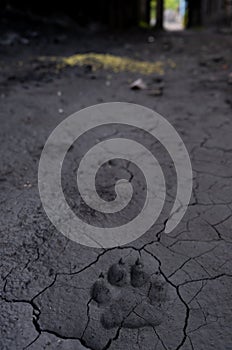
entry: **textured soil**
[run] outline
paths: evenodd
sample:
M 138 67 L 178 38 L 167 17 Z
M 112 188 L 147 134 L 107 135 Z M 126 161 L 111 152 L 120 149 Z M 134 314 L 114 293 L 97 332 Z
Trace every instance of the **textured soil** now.
M 18 26 L 13 23 L 2 28 L 4 38 L 9 38 L 9 32 L 16 32 L 18 36 L 9 43 L 0 41 L 0 175 L 1 279 L 0 348 L 14 350 L 66 349 L 157 350 L 232 350 L 231 282 L 232 274 L 231 232 L 232 220 L 232 86 L 227 81 L 232 68 L 232 36 L 213 30 L 204 30 L 157 34 L 146 32 L 132 32 L 125 34 L 114 34 L 99 32 L 92 28 L 86 33 L 78 28 L 44 24 Z M 140 104 L 155 110 L 169 120 L 182 137 L 191 157 L 194 176 L 194 186 L 191 202 L 183 220 L 170 234 L 165 234 L 163 217 L 143 236 L 126 246 L 105 250 L 85 247 L 69 240 L 56 230 L 47 217 L 42 207 L 38 191 L 37 178 L 38 164 L 42 148 L 51 131 L 66 117 L 82 108 L 103 102 L 122 101 Z M 49 57 L 68 57 L 78 53 L 96 53 L 127 57 L 141 61 L 162 62 L 164 71 L 162 76 L 155 72 L 148 74 L 99 67 L 95 70 L 94 63 L 58 67 Z M 138 274 L 133 283 L 127 280 L 138 257 L 142 259 L 142 275 Z M 148 87 L 140 90 L 130 90 L 130 83 L 141 77 Z M 173 187 L 174 177 L 167 169 L 167 182 Z M 167 157 L 160 155 L 161 163 L 168 168 Z M 121 257 L 126 263 L 122 270 L 117 264 Z M 67 171 L 66 183 L 68 187 L 70 176 Z M 153 287 L 146 289 L 152 278 Z M 38 58 L 42 56 L 47 56 L 43 62 Z M 137 301 L 142 298 L 144 305 Z

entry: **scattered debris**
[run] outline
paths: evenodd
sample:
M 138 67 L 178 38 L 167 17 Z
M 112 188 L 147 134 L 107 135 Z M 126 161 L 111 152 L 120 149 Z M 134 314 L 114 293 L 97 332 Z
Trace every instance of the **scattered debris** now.
M 25 182 L 27 183 L 24 183 L 23 187 L 26 188 L 31 188 L 32 186 L 32 184 L 28 181 Z
M 2 38 L 0 40 L 0 45 L 6 46 L 10 46 L 14 44 L 18 39 L 18 34 L 13 32 L 11 33 L 7 33 L 6 35 L 2 36 Z
M 232 71 L 228 76 L 228 84 L 232 84 Z
M 7 32 L 0 40 L 0 45 L 5 46 L 11 46 L 17 43 L 22 43 L 20 44 L 28 45 L 30 43 L 29 39 L 25 38 L 14 32 Z
M 67 36 L 62 34 L 63 35 L 59 35 L 55 37 L 54 38 L 54 43 L 57 44 L 65 42 L 67 40 Z
M 225 101 L 231 108 L 232 106 L 232 98 L 229 98 L 225 99 Z
M 22 37 L 20 37 L 19 40 L 19 42 L 25 45 L 28 45 L 30 43 L 29 39 Z
M 28 31 L 27 34 L 28 37 L 33 38 L 38 38 L 39 36 L 39 32 L 35 31 Z
M 224 57 L 221 55 L 214 55 L 216 56 L 212 56 L 211 59 L 213 62 L 218 63 L 223 62 L 224 61 Z
M 145 82 L 140 78 L 136 80 L 130 84 L 130 88 L 133 90 L 143 90 L 147 88 L 147 86 Z
M 156 75 L 158 76 L 154 76 L 152 80 L 156 83 L 162 83 L 163 81 L 163 77 L 161 76 Z
M 161 86 L 155 89 L 149 90 L 148 94 L 151 96 L 158 97 L 158 96 L 162 96 L 163 94 L 163 87 Z
M 223 27 L 218 29 L 219 33 L 226 35 L 231 35 L 232 33 L 232 28 L 230 27 Z
M 202 57 L 199 63 L 200 66 L 207 66 L 205 67 L 212 65 L 214 63 L 223 63 L 224 61 L 224 57 L 221 55 L 209 55 Z
M 133 48 L 133 45 L 129 44 L 130 43 L 125 43 L 124 48 L 127 50 L 129 50 Z
M 86 64 L 84 67 L 84 72 L 87 74 L 92 72 L 93 70 L 93 68 L 91 64 Z
M 173 47 L 172 42 L 168 40 L 164 40 L 163 43 L 163 49 L 166 51 L 170 51 Z
M 167 62 L 169 66 L 173 69 L 177 68 L 176 67 L 176 63 L 172 60 L 170 59 L 169 58 Z
M 149 36 L 148 39 L 148 43 L 153 43 L 155 40 L 156 39 L 152 36 Z

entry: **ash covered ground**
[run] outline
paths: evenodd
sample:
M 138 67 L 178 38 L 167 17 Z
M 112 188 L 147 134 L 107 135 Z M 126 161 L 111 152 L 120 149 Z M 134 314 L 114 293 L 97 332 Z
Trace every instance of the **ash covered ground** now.
M 132 31 L 125 34 L 104 32 L 92 27 L 85 31 L 70 23 L 38 22 L 20 25 L 12 21 L 3 25 L 0 43 L 0 123 L 1 251 L 1 330 L 0 349 L 36 349 L 153 350 L 228 350 L 232 349 L 231 279 L 232 275 L 231 249 L 232 201 L 232 111 L 231 58 L 232 36 L 214 29 L 156 34 L 148 31 Z M 66 117 L 80 109 L 99 103 L 114 101 L 137 103 L 155 110 L 169 120 L 182 137 L 191 157 L 194 178 L 193 195 L 187 212 L 181 223 L 169 234 L 164 233 L 165 217 L 161 217 L 149 231 L 134 242 L 122 247 L 109 249 L 97 249 L 85 247 L 69 240 L 56 230 L 45 214 L 39 197 L 37 179 L 38 164 L 45 141 L 54 128 Z M 161 164 L 165 167 L 171 199 L 176 178 L 169 169 L 167 156 L 158 149 Z M 75 198 L 71 184 L 71 170 L 65 173 L 65 185 L 73 203 Z M 130 88 L 130 84 L 141 77 L 145 86 L 136 90 Z M 106 54 L 110 55 L 106 65 L 104 59 Z M 104 171 L 98 177 L 104 182 Z M 78 147 L 73 154 L 78 154 Z

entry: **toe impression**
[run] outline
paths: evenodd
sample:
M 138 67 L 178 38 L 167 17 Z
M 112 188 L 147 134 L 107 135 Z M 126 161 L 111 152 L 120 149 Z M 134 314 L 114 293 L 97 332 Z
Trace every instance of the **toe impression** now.
M 127 273 L 126 269 L 125 264 L 121 258 L 118 263 L 112 265 L 109 269 L 107 277 L 109 282 L 110 283 L 115 286 L 119 286 L 121 287 L 126 285 L 127 283 Z
M 141 287 L 149 280 L 149 276 L 144 270 L 144 266 L 140 259 L 138 258 L 135 263 L 131 268 L 131 283 L 133 287 Z
M 105 304 L 109 302 L 111 298 L 111 294 L 110 290 L 107 285 L 103 274 L 101 274 L 98 279 L 94 284 L 91 291 L 91 298 L 99 304 Z

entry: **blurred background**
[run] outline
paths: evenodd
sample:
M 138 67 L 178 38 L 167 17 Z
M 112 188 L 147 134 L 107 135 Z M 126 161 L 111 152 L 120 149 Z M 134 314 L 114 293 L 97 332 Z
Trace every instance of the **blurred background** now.
M 187 28 L 195 26 L 207 25 L 224 21 L 231 21 L 231 0 L 135 0 L 129 0 L 125 1 L 121 0 L 75 1 L 77 2 L 68 1 L 61 3 L 53 1 L 32 1 L 24 0 L 22 1 L 10 0 L 1 1 L 1 5 L 2 17 L 14 12 L 16 16 L 24 15 L 30 17 L 30 15 L 35 14 L 42 16 L 48 16 L 62 14 L 69 16 L 82 26 L 94 22 L 114 28 L 127 28 L 133 26 L 142 26 L 146 27 L 153 26 L 174 30 Z

